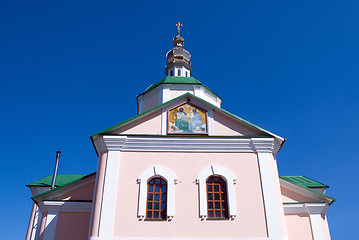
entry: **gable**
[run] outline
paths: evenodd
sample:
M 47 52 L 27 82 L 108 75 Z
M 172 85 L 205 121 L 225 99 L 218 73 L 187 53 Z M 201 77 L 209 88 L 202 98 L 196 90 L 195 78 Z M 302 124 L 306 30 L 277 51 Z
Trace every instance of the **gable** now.
M 87 201 L 92 201 L 94 192 L 95 182 L 92 182 L 78 188 L 67 191 L 60 195 L 52 199 L 55 200 L 70 200 L 74 201 L 78 200 Z
M 213 110 L 214 130 L 214 135 L 222 135 L 226 136 L 231 135 L 244 135 L 242 136 L 251 135 L 267 135 L 262 133 L 264 132 L 251 128 L 247 126 L 242 123 L 240 123 L 236 120 L 227 116 L 221 112 L 215 110 L 214 112 Z
M 301 194 L 292 190 L 289 189 L 282 186 L 281 185 L 281 189 L 282 199 L 283 203 L 294 203 L 311 202 L 320 202 L 315 199 Z
M 110 133 L 115 134 L 152 134 L 157 135 L 161 134 L 161 110 L 156 110 L 158 111 L 154 111 L 147 115 L 141 118 L 135 120 L 116 129 L 112 132 Z

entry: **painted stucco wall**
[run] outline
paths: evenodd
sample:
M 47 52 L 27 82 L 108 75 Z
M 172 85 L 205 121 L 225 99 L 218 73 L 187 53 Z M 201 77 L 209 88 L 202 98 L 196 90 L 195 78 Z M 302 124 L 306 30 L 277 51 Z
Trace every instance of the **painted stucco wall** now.
M 170 95 L 170 99 L 173 99 L 182 95 L 186 93 L 189 93 L 194 94 L 194 91 L 192 90 L 193 91 L 189 90 L 171 90 L 169 91 Z
M 76 189 L 75 189 L 65 193 L 65 194 L 55 197 L 54 200 L 86 200 L 90 201 L 93 199 L 93 195 L 95 183 L 92 183 Z
M 239 124 L 238 121 L 232 119 L 220 112 L 216 111 L 213 112 L 214 126 L 214 135 L 256 135 L 260 134 L 259 132 L 243 125 L 244 124 Z
M 55 240 L 84 240 L 88 239 L 89 227 L 90 221 L 90 217 L 91 213 L 83 213 L 77 212 L 79 213 L 65 212 L 60 212 L 58 218 L 55 235 Z
M 121 152 L 120 159 L 119 176 L 117 185 L 115 219 L 114 226 L 122 226 L 114 228 L 114 237 L 150 237 L 207 238 L 265 238 L 267 234 L 261 186 L 258 166 L 257 155 L 253 153 L 198 153 L 158 152 Z M 235 187 L 235 194 L 237 209 L 237 216 L 233 221 L 229 220 L 214 221 L 206 220 L 202 221 L 199 216 L 198 185 L 194 182 L 201 170 L 214 164 L 230 169 L 236 176 L 238 181 Z M 175 186 L 175 215 L 173 221 L 139 221 L 137 217 L 139 184 L 135 181 L 143 171 L 156 165 L 167 168 L 176 174 L 180 181 Z
M 293 191 L 282 186 L 281 187 L 282 199 L 284 203 L 299 202 L 318 202 L 318 201 L 309 197 L 303 195 L 299 193 Z
M 162 112 L 163 111 L 159 110 L 152 113 L 147 116 L 140 119 L 139 120 L 125 126 L 114 132 L 114 133 L 121 134 L 157 134 L 155 135 L 161 134 L 161 114 Z
M 159 97 L 157 89 L 154 89 L 143 95 L 143 112 L 148 110 L 158 105 L 159 105 Z
M 287 226 L 288 236 L 290 240 L 313 240 L 313 237 L 311 228 L 310 219 L 309 215 L 305 213 L 300 213 L 302 214 L 289 214 L 285 215 L 286 224 Z

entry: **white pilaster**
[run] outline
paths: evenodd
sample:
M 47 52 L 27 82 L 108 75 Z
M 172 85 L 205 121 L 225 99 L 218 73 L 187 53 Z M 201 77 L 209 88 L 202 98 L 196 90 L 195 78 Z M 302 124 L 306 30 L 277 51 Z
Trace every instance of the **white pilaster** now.
M 279 214 L 279 210 L 278 201 L 282 201 L 279 199 L 277 199 L 276 188 L 274 180 L 274 175 L 271 163 L 274 159 L 271 152 L 257 152 L 258 158 L 262 188 L 265 210 L 268 234 L 269 239 L 278 240 L 282 239 L 281 223 L 281 219 Z
M 118 173 L 120 162 L 120 151 L 109 151 L 108 156 L 106 169 L 104 183 L 104 189 L 102 207 L 101 212 L 101 216 L 99 230 L 99 236 L 102 237 L 108 238 L 112 237 L 114 226 L 114 222 L 116 201 L 117 185 Z
M 214 123 L 213 114 L 213 110 L 211 107 L 207 113 L 208 115 L 208 119 L 207 117 L 208 121 L 207 126 L 208 135 L 212 135 L 216 134 L 214 132 Z
M 41 223 L 42 215 L 38 207 L 36 206 L 35 214 L 33 223 L 33 227 L 32 228 L 30 240 L 38 240 L 39 236 L 39 234 Z

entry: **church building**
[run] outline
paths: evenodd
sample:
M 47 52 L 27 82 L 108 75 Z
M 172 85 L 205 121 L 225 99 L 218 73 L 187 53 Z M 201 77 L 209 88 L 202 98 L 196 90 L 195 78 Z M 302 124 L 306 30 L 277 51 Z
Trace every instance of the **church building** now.
M 33 205 L 27 233 L 26 240 L 158 240 L 162 239 L 185 240 L 331 240 L 326 215 L 330 205 L 336 200 L 326 194 L 327 185 L 303 176 L 278 176 L 276 156 L 285 142 L 284 138 L 255 125 L 221 108 L 222 99 L 202 83 L 192 76 L 191 55 L 184 47 L 184 40 L 180 33 L 181 24 L 177 23 L 178 35 L 173 39 L 174 47 L 167 54 L 166 78 L 149 86 L 145 91 L 137 96 L 137 107 L 138 115 L 90 136 L 98 156 L 97 171 L 88 175 L 57 175 L 54 187 L 51 187 L 52 175 L 43 178 L 27 185 L 31 189 Z

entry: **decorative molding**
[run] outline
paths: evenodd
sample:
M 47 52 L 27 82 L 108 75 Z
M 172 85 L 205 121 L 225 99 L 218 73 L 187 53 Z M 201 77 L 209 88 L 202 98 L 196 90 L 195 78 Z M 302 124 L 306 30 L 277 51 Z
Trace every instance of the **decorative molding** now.
M 43 201 L 42 204 L 43 206 L 41 210 L 43 212 L 91 212 L 92 202 L 86 202 L 68 201 Z
M 95 144 L 97 149 L 97 145 L 101 150 L 118 151 L 160 151 L 183 152 L 269 152 L 276 154 L 275 150 L 277 142 L 272 138 L 240 138 L 232 137 L 234 138 L 220 137 L 202 138 L 180 137 L 172 136 L 174 137 L 134 136 L 121 136 L 105 135 L 103 136 L 99 136 L 95 140 Z
M 166 168 L 159 166 L 155 166 L 147 169 L 140 174 L 137 180 L 137 182 L 140 186 L 139 194 L 138 215 L 139 220 L 144 220 L 146 213 L 147 191 L 147 184 L 150 179 L 154 177 L 159 176 L 165 179 L 167 183 L 167 218 L 170 222 L 174 216 L 174 206 L 175 208 L 174 202 L 175 198 L 174 197 L 174 185 L 177 184 L 178 180 L 177 176 L 173 172 Z
M 319 214 L 326 214 L 329 208 L 329 205 L 326 203 L 284 203 L 283 206 L 285 214 L 296 214 L 300 213 Z
M 207 218 L 207 201 L 206 182 L 209 177 L 213 175 L 220 176 L 224 178 L 227 184 L 228 210 L 229 215 L 232 220 L 236 217 L 236 203 L 235 198 L 234 185 L 237 180 L 236 176 L 227 168 L 215 165 L 212 165 L 202 170 L 198 176 L 196 182 L 199 186 L 199 192 L 200 214 L 200 218 L 203 220 Z

